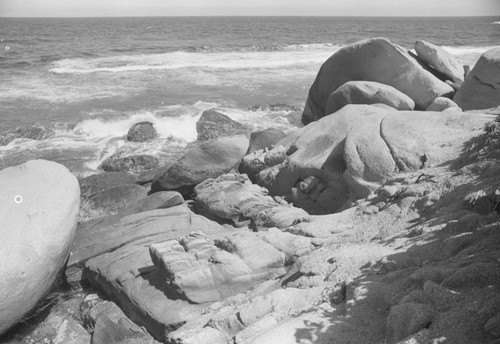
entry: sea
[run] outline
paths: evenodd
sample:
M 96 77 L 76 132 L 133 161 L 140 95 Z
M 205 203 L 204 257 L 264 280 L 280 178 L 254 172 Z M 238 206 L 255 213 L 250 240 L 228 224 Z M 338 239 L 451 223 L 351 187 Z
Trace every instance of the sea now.
M 310 87 L 322 63 L 345 45 L 367 38 L 384 37 L 411 50 L 416 40 L 422 39 L 441 46 L 456 57 L 461 63 L 473 66 L 482 53 L 500 44 L 500 17 L 428 17 L 424 18 L 376 17 L 131 17 L 121 18 L 0 18 L 0 138 L 19 128 L 43 125 L 50 133 L 44 141 L 18 138 L 0 148 L 0 169 L 32 159 L 39 158 L 57 161 L 79 176 L 97 173 L 102 161 L 114 154 L 153 154 L 163 163 L 177 159 L 196 138 L 196 122 L 205 110 L 214 109 L 257 130 L 273 127 L 289 132 L 300 126 L 300 111 L 294 111 L 288 106 L 303 107 Z M 158 138 L 148 143 L 133 143 L 126 140 L 127 131 L 135 122 L 152 121 L 158 132 Z M 270 108 L 267 104 L 289 104 Z

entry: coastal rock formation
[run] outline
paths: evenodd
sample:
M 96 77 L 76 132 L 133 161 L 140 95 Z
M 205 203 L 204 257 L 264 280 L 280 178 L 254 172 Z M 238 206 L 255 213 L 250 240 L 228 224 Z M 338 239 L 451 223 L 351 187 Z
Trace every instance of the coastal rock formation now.
M 229 136 L 220 138 L 202 143 L 191 148 L 182 158 L 155 177 L 152 186 L 152 191 L 169 190 L 179 191 L 182 195 L 188 195 L 196 185 L 209 178 L 214 178 L 228 172 L 236 166 L 245 154 L 248 148 L 248 138 L 241 136 Z
M 274 128 L 269 128 L 261 131 L 251 132 L 250 138 L 249 147 L 246 154 L 249 154 L 262 149 L 269 148 L 269 149 L 273 148 L 275 144 L 287 135 L 282 131 Z
M 214 108 L 203 112 L 199 120 L 197 121 L 196 126 L 199 141 L 205 141 L 215 139 L 220 137 L 238 135 L 244 135 L 248 134 L 250 129 L 240 123 L 233 120 L 227 116 L 218 112 Z
M 453 99 L 462 109 L 466 110 L 491 108 L 500 105 L 500 48 L 494 48 L 484 53 L 480 58 L 472 70 L 467 76 L 464 82 L 455 95 Z
M 0 134 L 0 146 L 7 145 L 12 141 L 16 139 L 21 138 L 27 139 L 36 140 L 40 141 L 50 137 L 54 134 L 54 131 L 42 125 L 35 125 L 33 126 L 27 126 L 18 128 L 13 131 Z
M 296 224 L 309 218 L 308 214 L 303 210 L 287 204 L 278 203 L 271 197 L 267 196 L 267 190 L 257 185 L 251 183 L 247 176 L 236 174 L 226 174 L 214 179 L 209 179 L 197 185 L 194 190 L 196 197 L 195 199 L 197 207 L 201 213 L 206 214 L 210 217 L 214 216 L 220 219 L 226 220 L 230 220 L 237 226 L 250 225 L 254 228 L 269 227 L 285 228 L 291 225 Z
M 348 105 L 335 113 L 294 132 L 278 143 L 277 147 L 268 152 L 262 151 L 255 152 L 244 158 L 243 162 L 249 162 L 254 168 L 255 181 L 269 190 L 271 195 L 284 196 L 312 214 L 331 213 L 341 208 L 347 201 L 365 197 L 380 186 L 383 181 L 397 172 L 408 172 L 445 161 L 453 156 L 458 156 L 463 139 L 470 135 L 469 128 L 475 120 L 474 115 L 465 115 L 460 111 L 443 113 L 414 111 L 395 111 L 373 106 L 361 105 Z M 442 145 L 443 139 L 449 141 L 447 145 Z M 268 159 L 277 155 L 281 159 Z
M 147 196 L 147 189 L 139 185 L 132 184 L 130 185 L 122 185 L 109 188 L 99 192 L 91 198 L 88 201 L 91 210 L 99 212 L 107 215 L 116 213 L 120 209 L 130 206 Z
M 453 108 L 457 108 L 458 111 L 458 106 L 455 102 L 448 98 L 442 97 L 437 97 L 437 98 L 433 100 L 433 101 L 426 110 L 427 111 L 443 111 L 447 109 Z
M 42 298 L 56 280 L 68 256 L 75 231 L 80 199 L 80 192 L 77 179 L 63 166 L 56 163 L 43 160 L 33 160 L 26 163 L 0 171 L 0 229 L 2 236 L 0 247 L 0 259 L 2 263 L 0 269 L 0 335 L 23 318 Z
M 413 110 L 415 106 L 415 102 L 408 96 L 391 86 L 382 84 L 377 82 L 367 81 L 349 81 L 339 87 L 328 97 L 325 108 L 325 114 L 331 114 L 348 104 L 376 104 L 378 103 L 385 104 L 398 110 Z
M 154 129 L 153 123 L 146 121 L 140 122 L 133 125 L 129 130 L 127 134 L 127 140 L 134 142 L 144 142 L 149 141 L 157 137 L 157 133 L 155 127 Z
M 92 197 L 98 193 L 104 190 L 114 187 L 122 185 L 130 185 L 135 184 L 135 178 L 133 175 L 123 172 L 105 172 L 86 177 L 79 180 L 81 190 L 81 194 L 82 198 L 88 199 Z
M 417 109 L 425 109 L 436 97 L 453 94 L 453 89 L 420 66 L 408 53 L 405 49 L 395 45 L 383 38 L 376 38 L 358 42 L 340 49 L 323 64 L 309 92 L 302 118 L 302 123 L 307 124 L 327 115 L 326 106 L 329 97 L 337 88 L 347 82 L 356 80 L 373 81 L 392 86 L 414 100 Z
M 431 43 L 419 39 L 415 44 L 415 50 L 419 58 L 424 62 L 432 67 L 439 72 L 445 75 L 453 82 L 460 84 L 462 84 L 464 80 L 464 67 L 457 61 L 455 57 L 447 52 L 442 48 Z
M 108 172 L 136 172 L 136 173 L 150 170 L 154 169 L 158 167 L 158 160 L 156 157 L 149 155 L 135 155 L 122 157 L 119 153 L 119 155 L 114 155 L 104 160 L 100 166 L 101 169 Z

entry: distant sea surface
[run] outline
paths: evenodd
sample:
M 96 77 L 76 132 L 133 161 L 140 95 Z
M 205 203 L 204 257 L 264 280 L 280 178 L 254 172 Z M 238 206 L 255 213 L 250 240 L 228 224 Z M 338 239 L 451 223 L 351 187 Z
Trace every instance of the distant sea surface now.
M 60 162 L 79 175 L 93 174 L 104 159 L 117 152 L 128 154 L 154 154 L 164 160 L 174 159 L 181 154 L 186 144 L 196 139 L 196 121 L 205 109 L 216 108 L 232 118 L 258 129 L 275 127 L 290 131 L 296 127 L 287 109 L 270 110 L 263 107 L 254 112 L 248 109 L 256 105 L 281 103 L 303 107 L 309 89 L 322 62 L 343 46 L 366 38 L 385 37 L 396 43 L 411 49 L 416 40 L 423 39 L 439 45 L 472 67 L 483 52 L 500 44 L 500 17 L 423 18 L 270 17 L 156 17 L 152 18 L 72 18 L 62 19 L 0 18 L 0 133 L 35 124 L 41 124 L 54 131 L 47 140 L 17 139 L 0 148 L 0 169 L 34 158 L 44 158 Z M 160 137 L 149 143 L 129 143 L 125 137 L 130 126 L 142 120 L 153 121 Z

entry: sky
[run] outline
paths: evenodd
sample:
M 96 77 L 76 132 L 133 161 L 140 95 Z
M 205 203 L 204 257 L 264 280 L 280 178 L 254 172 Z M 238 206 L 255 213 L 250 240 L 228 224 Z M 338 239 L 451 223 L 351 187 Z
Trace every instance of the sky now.
M 252 16 L 266 15 L 271 16 L 281 15 L 294 16 L 443 16 L 500 16 L 500 0 L 0 0 L 0 17 L 94 17 L 127 16 L 233 16 L 241 15 Z

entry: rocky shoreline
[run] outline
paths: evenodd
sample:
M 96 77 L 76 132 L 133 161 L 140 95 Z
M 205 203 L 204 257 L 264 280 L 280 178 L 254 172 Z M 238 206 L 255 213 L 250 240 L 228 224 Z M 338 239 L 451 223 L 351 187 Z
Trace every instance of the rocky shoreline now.
M 500 166 L 500 49 L 487 51 L 469 73 L 442 49 L 428 42 L 417 41 L 414 53 L 380 37 L 355 43 L 338 51 L 323 64 L 309 92 L 301 120 L 306 125 L 288 134 L 272 129 L 251 133 L 248 128 L 211 109 L 198 121 L 198 139 L 179 160 L 161 167 L 154 156 L 113 156 L 100 166 L 105 172 L 78 180 L 63 166 L 38 159 L 0 171 L 0 218 L 3 235 L 0 301 L 0 341 L 7 343 L 256 343 L 321 343 L 462 344 L 500 342 L 500 194 L 498 190 Z M 144 121 L 130 129 L 128 140 L 145 143 L 157 134 L 153 126 Z

